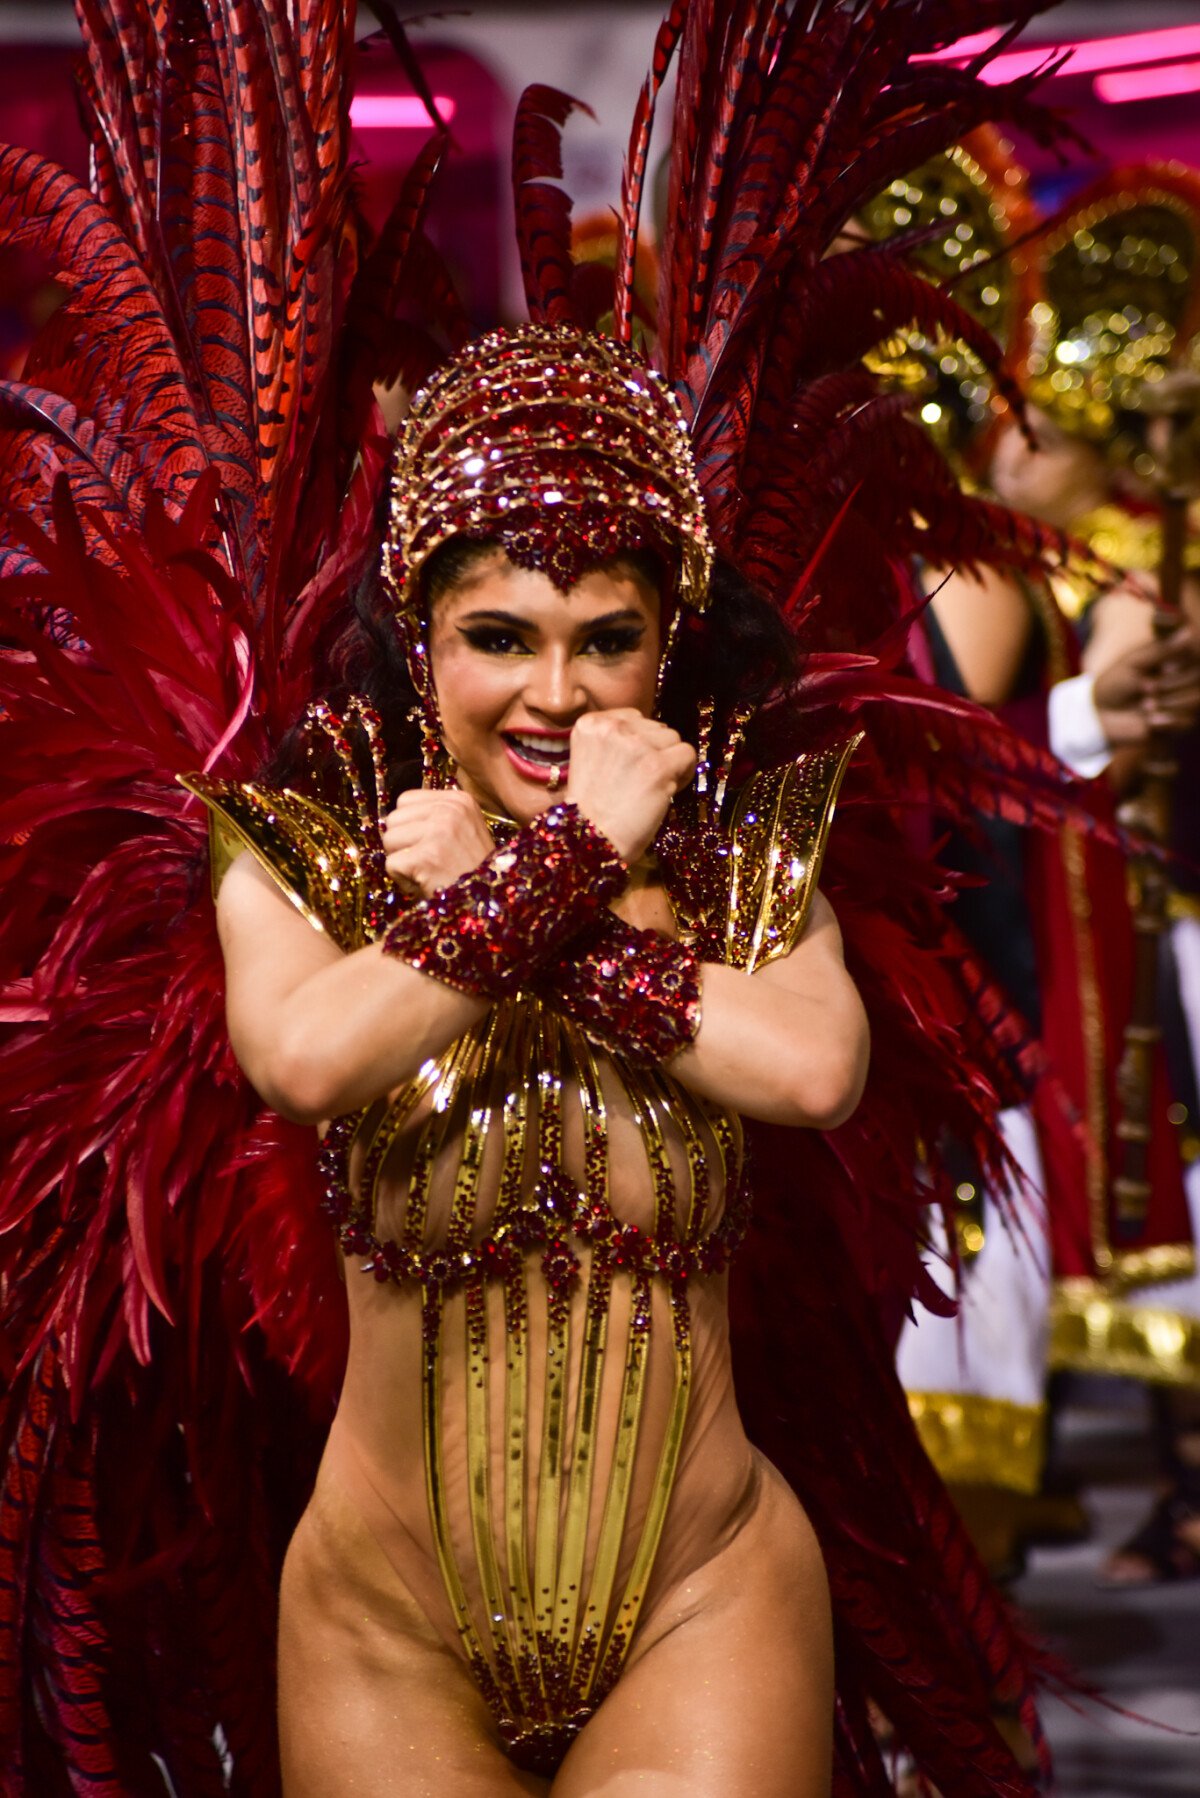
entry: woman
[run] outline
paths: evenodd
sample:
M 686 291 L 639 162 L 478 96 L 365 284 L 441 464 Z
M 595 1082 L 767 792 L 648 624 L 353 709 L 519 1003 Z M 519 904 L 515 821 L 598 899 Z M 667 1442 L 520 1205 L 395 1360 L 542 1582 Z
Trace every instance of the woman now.
M 412 541 L 393 528 L 391 579 L 416 600 L 408 618 L 448 784 L 401 792 L 382 826 L 387 874 L 419 903 L 358 948 L 314 930 L 280 889 L 287 846 L 242 829 L 259 854 L 236 857 L 219 890 L 231 1038 L 244 1070 L 272 1107 L 339 1136 L 350 1191 L 370 1189 L 372 1274 L 396 1243 L 392 1280 L 362 1277 L 362 1252 L 349 1255 L 350 1364 L 315 1495 L 290 1546 L 281 1599 L 280 1700 L 288 1798 L 336 1790 L 351 1756 L 364 1792 L 537 1792 L 585 1793 L 658 1774 L 662 1790 L 819 1796 L 829 1790 L 833 1675 L 828 1593 L 819 1549 L 791 1489 L 746 1440 L 733 1395 L 723 1272 L 743 1213 L 739 1116 L 830 1129 L 851 1113 L 866 1077 L 867 1027 L 832 913 L 814 885 L 837 779 L 828 775 L 807 835 L 776 827 L 775 840 L 808 863 L 774 955 L 696 954 L 678 941 L 686 893 L 658 875 L 650 852 L 698 756 L 656 713 L 672 616 L 680 599 L 690 482 L 679 468 L 674 401 L 630 357 L 559 331 L 493 337 L 417 402 L 394 481 L 423 507 L 464 440 L 498 472 L 506 507 L 462 537 L 463 483 L 447 487 Z M 578 449 L 547 527 L 523 515 L 583 408 L 627 409 L 635 385 L 639 454 Z M 621 491 L 633 552 L 594 561 L 585 488 L 592 476 Z M 621 953 L 625 992 L 584 1014 L 580 961 Z M 489 910 L 485 888 L 502 908 L 481 948 L 442 958 Z M 508 408 L 472 409 L 480 370 L 516 394 Z M 228 828 L 244 795 L 205 788 Z M 470 1261 L 466 1276 L 432 1268 L 438 1254 Z M 665 527 L 646 508 L 647 459 Z M 545 572 L 568 549 L 578 566 Z

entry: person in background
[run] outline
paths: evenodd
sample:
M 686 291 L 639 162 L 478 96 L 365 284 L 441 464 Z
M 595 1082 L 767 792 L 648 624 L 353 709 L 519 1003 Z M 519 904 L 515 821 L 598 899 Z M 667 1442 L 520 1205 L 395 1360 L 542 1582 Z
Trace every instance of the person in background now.
M 1005 1113 L 1006 1135 L 1024 1181 L 1025 1234 L 1006 1230 L 974 1167 L 963 1165 L 954 1250 L 966 1271 L 960 1320 L 924 1316 L 902 1332 L 898 1363 L 920 1431 L 993 1569 L 1015 1571 L 1023 1538 L 1085 1527 L 1072 1501 L 1044 1493 L 1049 1369 L 1074 1363 L 1065 1348 L 1064 1310 L 1088 1283 L 1187 1265 L 1192 1245 L 1172 1124 L 1179 1101 L 1156 1070 L 1153 1200 L 1140 1241 L 1112 1253 L 1108 1211 L 1120 1146 L 1113 1140 L 1113 1084 L 1130 997 L 1130 928 L 1121 858 L 1065 826 L 1056 845 L 1004 822 L 992 821 L 948 845 L 948 859 L 967 880 L 958 900 L 958 917 L 1012 1004 L 1048 1054 L 1051 1072 L 1029 1105 Z M 1051 748 L 1082 778 L 1132 783 L 1152 729 L 1185 732 L 1194 725 L 1199 694 L 1196 628 L 1186 620 L 1164 641 L 1150 631 L 1151 590 L 1110 551 L 1102 571 L 1075 556 L 1054 582 L 1034 582 L 991 567 L 924 569 L 930 605 L 915 649 L 932 679 L 1004 713 L 1036 743 Z M 1041 391 L 1054 403 L 1064 386 L 1041 252 L 1025 249 L 1038 223 L 1010 148 L 979 132 L 950 155 L 894 185 L 864 221 L 875 237 L 940 222 L 944 230 L 916 250 L 917 261 L 941 274 L 1006 344 L 1013 372 L 1042 371 Z M 921 396 L 921 417 L 973 484 L 1011 507 L 1077 537 L 1097 517 L 1111 518 L 1113 477 L 1106 453 L 1044 411 L 1033 411 L 1024 430 L 1007 414 L 997 423 L 993 388 L 967 345 L 927 341 L 915 333 L 880 356 L 895 381 Z M 1092 638 L 1081 646 L 1075 624 L 1085 590 L 1096 600 Z M 1073 246 L 1074 231 L 1063 227 L 1054 242 Z

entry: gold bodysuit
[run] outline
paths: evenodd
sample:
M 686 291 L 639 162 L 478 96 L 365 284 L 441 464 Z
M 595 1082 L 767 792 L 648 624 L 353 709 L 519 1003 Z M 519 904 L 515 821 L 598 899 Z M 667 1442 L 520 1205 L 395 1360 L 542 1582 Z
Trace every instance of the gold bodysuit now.
M 321 1150 L 331 1215 L 352 1272 L 390 1286 L 396 1306 L 419 1306 L 422 1456 L 430 1535 L 463 1651 L 514 1762 L 549 1774 L 618 1676 L 639 1622 L 688 1425 L 693 1369 L 692 1292 L 721 1277 L 747 1223 L 740 1122 L 690 1093 L 665 1071 L 609 1054 L 542 1000 L 524 995 L 501 1003 L 399 1092 L 332 1124 Z M 789 952 L 803 929 L 850 744 L 753 777 L 724 826 L 678 835 L 664 877 L 683 941 L 748 973 Z M 211 808 L 214 880 L 247 847 L 312 924 L 349 953 L 377 936 L 403 899 L 381 885 L 378 833 L 365 807 L 320 804 L 295 792 L 195 778 L 184 783 Z M 444 1445 L 451 1416 L 466 1452 L 448 1468 Z M 614 1108 L 623 1119 L 619 1151 L 610 1151 Z

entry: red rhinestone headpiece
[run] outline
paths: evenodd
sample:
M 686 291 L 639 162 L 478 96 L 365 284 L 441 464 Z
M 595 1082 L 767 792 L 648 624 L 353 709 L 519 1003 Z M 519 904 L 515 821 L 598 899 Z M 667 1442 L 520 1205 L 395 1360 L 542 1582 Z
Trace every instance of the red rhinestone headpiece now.
M 480 338 L 440 370 L 416 397 L 396 457 L 383 570 L 402 612 L 414 605 L 419 569 L 435 548 L 455 534 L 494 537 L 517 565 L 541 569 L 565 592 L 589 567 L 624 550 L 647 547 L 659 550 L 677 571 L 674 598 L 700 609 L 706 602 L 713 554 L 686 426 L 669 386 L 633 350 L 612 338 L 559 326 L 528 326 Z

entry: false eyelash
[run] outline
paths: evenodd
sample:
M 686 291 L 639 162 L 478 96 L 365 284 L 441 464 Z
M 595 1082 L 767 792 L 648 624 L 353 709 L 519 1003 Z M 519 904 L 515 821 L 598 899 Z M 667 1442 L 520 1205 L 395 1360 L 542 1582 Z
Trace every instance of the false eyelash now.
M 526 648 L 518 633 L 496 627 L 478 626 L 461 629 L 461 634 L 470 646 L 485 653 L 500 654 L 510 653 L 508 646 L 513 645 L 522 650 Z
M 483 652 L 498 655 L 511 653 L 510 644 L 523 651 L 527 648 L 518 633 L 494 627 L 462 627 L 461 634 L 470 646 Z M 585 648 L 593 648 L 601 655 L 615 655 L 629 652 L 639 647 L 644 635 L 642 627 L 634 627 L 606 629 L 585 644 Z M 602 643 L 608 644 L 608 648 L 597 648 Z

